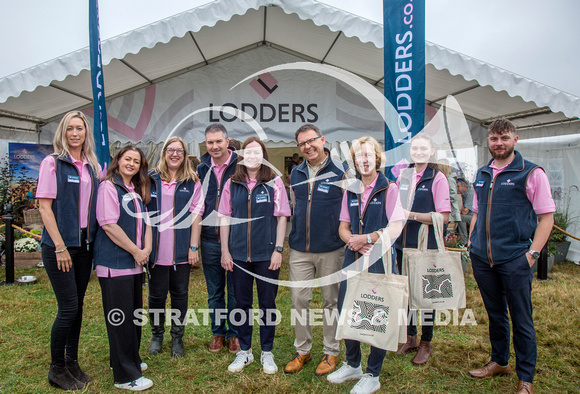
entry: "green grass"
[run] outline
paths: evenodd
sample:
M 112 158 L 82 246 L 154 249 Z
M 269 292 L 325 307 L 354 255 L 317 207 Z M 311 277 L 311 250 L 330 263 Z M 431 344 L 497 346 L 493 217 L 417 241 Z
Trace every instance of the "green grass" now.
M 186 356 L 180 360 L 170 358 L 170 340 L 167 332 L 161 355 L 151 356 L 147 353 L 150 336 L 149 326 L 144 327 L 140 354 L 150 369 L 143 374 L 154 381 L 151 393 L 207 392 L 212 393 L 262 392 L 321 393 L 349 392 L 355 382 L 335 385 L 328 383 L 324 377 L 315 376 L 314 370 L 322 355 L 322 326 L 314 327 L 313 361 L 300 373 L 288 376 L 282 372 L 284 365 L 292 358 L 294 334 L 290 321 L 290 293 L 288 288 L 280 287 L 276 303 L 283 316 L 281 324 L 277 327 L 274 352 L 280 372 L 272 376 L 262 374 L 259 358 L 260 349 L 257 327 L 254 331 L 253 349 L 258 359 L 238 374 L 227 373 L 227 367 L 235 357 L 224 351 L 216 356 L 207 350 L 212 335 L 208 326 L 187 326 L 185 338 Z M 481 366 L 488 360 L 490 348 L 486 313 L 470 269 L 466 272 L 467 306 L 473 310 L 478 325 L 436 327 L 433 343 L 433 357 L 424 368 L 411 365 L 412 354 L 400 357 L 388 352 L 380 378 L 382 392 L 436 393 L 451 392 L 478 393 L 482 392 L 501 393 L 514 391 L 518 380 L 515 375 L 479 380 L 469 377 L 467 371 Z M 33 275 L 39 279 L 34 285 L 0 287 L 0 393 L 39 393 L 60 391 L 49 386 L 46 377 L 50 360 L 50 330 L 56 311 L 56 301 L 46 274 L 41 268 L 16 269 L 16 276 Z M 580 267 L 568 262 L 555 265 L 550 275 L 554 280 L 541 282 L 534 280 L 533 298 L 538 347 L 538 360 L 535 384 L 539 392 L 575 392 L 580 378 L 580 275 Z M 92 392 L 116 391 L 108 360 L 108 344 L 98 281 L 93 275 L 86 295 L 79 358 L 81 366 L 94 379 L 85 391 Z M 202 269 L 195 269 L 191 274 L 189 308 L 207 308 L 205 284 Z M 314 290 L 313 307 L 320 307 L 322 303 L 319 291 Z M 287 253 L 280 278 L 288 279 Z M 363 344 L 363 368 L 366 363 L 369 347 Z M 515 358 L 512 351 L 511 366 L 515 368 Z M 344 348 L 342 344 L 340 360 L 344 360 Z M 146 306 L 147 291 L 144 287 L 144 302 Z M 4 279 L 4 267 L 0 279 Z

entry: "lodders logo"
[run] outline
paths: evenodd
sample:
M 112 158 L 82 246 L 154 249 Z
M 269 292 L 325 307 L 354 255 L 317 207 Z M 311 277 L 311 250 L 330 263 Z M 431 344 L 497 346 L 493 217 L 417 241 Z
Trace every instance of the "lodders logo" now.
M 373 295 L 375 294 L 361 293 L 360 298 L 364 299 L 375 300 L 373 301 L 383 302 L 385 301 L 384 297 Z
M 33 160 L 35 159 L 35 155 L 33 154 L 28 154 L 28 152 L 26 149 L 22 149 L 20 153 L 16 153 L 14 156 L 15 159 L 22 160 Z
M 297 103 L 281 103 L 277 104 L 242 102 L 238 104 L 229 102 L 220 105 L 224 107 L 229 107 L 243 111 L 257 121 L 266 123 L 270 122 L 289 123 L 314 123 L 318 120 L 319 116 L 317 112 L 318 108 L 318 104 L 314 103 L 307 104 Z M 251 81 L 249 85 L 265 100 L 279 88 L 278 81 L 271 74 L 266 72 Z M 209 122 L 213 123 L 222 121 L 227 122 L 234 122 L 238 117 L 223 112 L 218 109 L 213 111 L 214 103 L 209 103 Z M 241 120 L 244 121 L 250 120 L 243 114 Z M 215 106 L 219 108 L 220 104 Z
M 507 179 L 507 181 L 501 182 L 501 185 L 504 186 L 515 186 L 515 183 L 510 181 L 512 180 L 511 179 Z

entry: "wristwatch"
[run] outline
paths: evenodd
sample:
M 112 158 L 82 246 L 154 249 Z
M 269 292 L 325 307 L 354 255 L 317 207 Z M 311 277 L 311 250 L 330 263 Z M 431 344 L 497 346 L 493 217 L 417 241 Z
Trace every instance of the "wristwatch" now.
M 190 249 L 193 251 L 197 251 L 198 249 L 198 247 L 196 246 L 190 246 Z
M 537 251 L 531 250 L 531 248 L 528 252 L 534 260 L 535 260 L 539 259 L 540 255 L 541 254 Z
M 277 252 L 281 253 L 282 255 L 283 251 L 283 246 L 276 246 L 274 250 Z
M 371 237 L 370 234 L 367 234 L 367 242 L 368 244 L 372 244 L 373 242 Z

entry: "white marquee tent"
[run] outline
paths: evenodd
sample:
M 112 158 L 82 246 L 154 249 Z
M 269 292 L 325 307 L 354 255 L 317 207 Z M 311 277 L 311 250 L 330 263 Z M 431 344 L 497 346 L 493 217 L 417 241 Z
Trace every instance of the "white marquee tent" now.
M 111 141 L 161 141 L 174 129 L 192 141 L 203 141 L 203 128 L 213 119 L 231 124 L 233 138 L 241 139 L 251 130 L 241 121 L 221 118 L 219 113 L 209 111 L 187 118 L 194 111 L 213 105 L 229 104 L 256 116 L 272 141 L 291 142 L 298 126 L 306 121 L 317 122 L 324 130 L 328 141 L 349 140 L 358 133 L 382 135 L 383 124 L 366 97 L 335 78 L 302 70 L 272 72 L 233 88 L 248 76 L 270 67 L 297 62 L 309 62 L 327 64 L 355 74 L 380 90 L 385 83 L 383 72 L 383 25 L 312 0 L 217 0 L 104 41 L 102 49 Z M 580 132 L 580 98 L 563 92 L 432 43 L 426 42 L 426 104 L 437 110 L 451 94 L 464 111 L 474 143 L 483 146 L 485 128 L 495 117 L 506 116 L 518 124 L 522 139 L 576 134 Z M 87 47 L 0 79 L 0 153 L 6 150 L 7 141 L 24 141 L 50 143 L 57 121 L 70 109 L 80 109 L 91 113 L 92 103 L 89 64 L 89 51 Z M 570 170 L 564 185 L 580 184 L 580 175 Z M 480 163 L 487 159 L 485 149 L 479 149 Z M 534 157 L 543 156 L 537 149 Z

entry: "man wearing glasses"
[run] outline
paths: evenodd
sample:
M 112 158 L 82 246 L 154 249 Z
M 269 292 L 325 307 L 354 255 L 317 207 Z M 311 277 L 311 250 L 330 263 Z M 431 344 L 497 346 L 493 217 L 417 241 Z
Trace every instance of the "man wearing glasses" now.
M 344 177 L 344 167 L 335 165 L 330 156 L 330 152 L 324 148 L 325 140 L 318 128 L 311 124 L 305 124 L 296 131 L 295 136 L 297 144 L 306 160 L 291 171 L 291 196 L 294 209 L 291 232 L 289 236 L 290 253 L 289 258 L 289 280 L 294 281 L 312 280 L 316 277 L 325 277 L 340 270 L 344 259 L 344 244 L 338 234 L 340 212 L 342 200 L 342 189 L 335 184 Z M 312 330 L 310 323 L 310 302 L 312 298 L 312 287 L 291 288 L 292 309 L 296 317 L 292 320 L 295 328 L 295 356 L 285 367 L 286 374 L 300 371 L 307 362 L 311 360 Z M 324 375 L 334 370 L 338 361 L 339 343 L 335 338 L 338 319 L 337 303 L 339 283 L 320 287 L 323 300 L 323 349 L 324 355 L 316 370 L 316 375 Z

